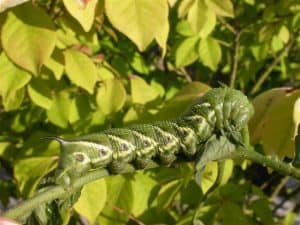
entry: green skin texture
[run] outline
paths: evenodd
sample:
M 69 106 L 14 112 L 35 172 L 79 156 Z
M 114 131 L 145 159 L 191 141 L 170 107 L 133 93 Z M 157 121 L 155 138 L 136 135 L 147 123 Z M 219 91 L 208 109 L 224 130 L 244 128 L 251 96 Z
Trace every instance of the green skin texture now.
M 58 138 L 54 138 L 61 143 L 61 152 L 58 169 L 57 182 L 66 186 L 71 185 L 73 177 L 79 177 L 86 172 L 92 169 L 99 168 L 108 168 L 111 173 L 118 173 L 122 171 L 127 164 L 131 164 L 135 167 L 139 169 L 145 168 L 152 159 L 161 164 L 168 165 L 175 161 L 179 157 L 184 157 L 193 160 L 197 160 L 201 156 L 207 145 L 218 145 L 216 141 L 212 141 L 216 137 L 222 137 L 222 141 L 227 140 L 235 146 L 242 145 L 242 129 L 247 126 L 248 121 L 253 114 L 253 107 L 245 95 L 241 92 L 227 87 L 212 89 L 202 96 L 198 98 L 192 106 L 183 115 L 176 119 L 156 122 L 149 124 L 134 125 L 126 128 L 116 128 L 105 130 L 99 133 L 82 136 L 72 140 L 65 140 Z M 227 151 L 224 144 L 222 151 Z

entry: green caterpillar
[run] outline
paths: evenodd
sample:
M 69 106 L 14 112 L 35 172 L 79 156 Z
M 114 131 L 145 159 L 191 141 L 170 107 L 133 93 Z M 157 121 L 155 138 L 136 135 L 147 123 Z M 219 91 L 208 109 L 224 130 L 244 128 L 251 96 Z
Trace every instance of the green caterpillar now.
M 82 136 L 75 139 L 69 140 L 53 137 L 52 138 L 60 142 L 61 146 L 61 154 L 59 160 L 59 176 L 62 180 L 64 184 L 69 185 L 72 181 L 72 177 L 78 177 L 91 169 L 100 168 L 107 168 L 113 173 L 120 173 L 127 164 L 131 164 L 138 169 L 146 167 L 152 159 L 162 164 L 170 164 L 179 157 L 193 159 L 200 158 L 207 146 L 218 146 L 212 140 L 216 140 L 216 137 L 222 137 L 220 143 L 228 140 L 231 145 L 238 145 L 242 144 L 242 138 L 241 131 L 246 125 L 253 113 L 253 107 L 246 97 L 242 92 L 225 87 L 210 90 L 203 96 L 198 98 L 188 111 L 178 118 L 172 120 L 160 121 L 148 124 L 135 125 L 124 128 L 116 128 L 105 130 L 99 133 Z M 222 144 L 222 151 L 227 151 L 228 145 Z

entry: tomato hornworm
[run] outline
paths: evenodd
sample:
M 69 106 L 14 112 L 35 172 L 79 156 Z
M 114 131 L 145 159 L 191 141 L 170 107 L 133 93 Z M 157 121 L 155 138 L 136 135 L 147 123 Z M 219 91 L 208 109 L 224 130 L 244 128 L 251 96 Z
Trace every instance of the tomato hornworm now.
M 67 140 L 55 137 L 49 137 L 58 141 L 61 145 L 61 153 L 59 159 L 59 170 L 58 180 L 66 185 L 71 185 L 73 177 L 78 177 L 91 169 L 100 168 L 107 168 L 113 173 L 120 173 L 128 163 L 139 169 L 145 168 L 151 160 L 166 165 L 170 164 L 180 157 L 186 158 L 190 160 L 199 160 L 201 165 L 216 158 L 214 154 L 225 155 L 232 151 L 238 146 L 243 144 L 242 135 L 242 129 L 246 127 L 249 120 L 253 113 L 253 107 L 247 98 L 242 92 L 226 87 L 218 88 L 212 89 L 195 101 L 186 112 L 179 117 L 171 120 L 159 121 L 147 124 L 140 124 L 122 128 L 114 128 L 105 130 L 101 132 L 82 136 L 72 139 Z

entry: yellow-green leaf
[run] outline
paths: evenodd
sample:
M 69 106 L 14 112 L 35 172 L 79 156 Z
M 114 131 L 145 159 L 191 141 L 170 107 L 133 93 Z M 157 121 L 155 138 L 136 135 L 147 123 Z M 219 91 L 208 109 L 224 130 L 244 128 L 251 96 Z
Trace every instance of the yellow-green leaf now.
M 132 99 L 133 103 L 142 104 L 152 101 L 159 97 L 159 94 L 155 88 L 146 83 L 146 81 L 140 77 L 136 76 L 131 76 L 130 82 L 131 84 L 131 89 Z
M 31 75 L 26 71 L 21 69 L 14 64 L 8 59 L 4 53 L 3 52 L 0 56 L 0 95 L 2 96 L 3 100 L 3 104 L 5 108 L 5 110 L 12 110 L 18 108 L 21 103 L 23 99 L 24 94 L 24 90 L 22 88 L 30 81 L 31 77 Z
M 56 80 L 60 80 L 63 74 L 64 70 L 64 64 L 65 64 L 64 60 L 64 56 L 60 50 L 56 49 L 55 49 L 52 54 L 51 57 L 46 60 L 45 65 L 54 75 L 56 79 Z
M 63 2 L 65 6 L 68 11 L 81 25 L 86 32 L 90 30 L 93 24 L 95 13 L 95 9 L 97 5 L 98 1 L 99 0 L 80 1 L 81 0 L 76 1 L 72 0 L 63 0 Z
M 198 58 L 198 54 L 197 50 L 199 41 L 199 37 L 195 36 L 191 37 L 186 38 L 183 42 L 182 41 L 176 50 L 175 55 L 175 61 L 176 67 L 182 67 L 190 64 L 194 62 Z
M 106 13 L 110 21 L 116 29 L 123 33 L 137 45 L 140 51 L 143 51 L 151 42 L 157 35 L 161 30 L 161 25 L 165 23 L 168 16 L 168 4 L 166 0 L 157 0 L 153 1 L 145 0 L 121 0 L 110 0 L 105 2 Z
M 158 28 L 158 32 L 156 33 L 155 38 L 157 42 L 162 49 L 162 57 L 164 57 L 166 53 L 167 47 L 167 41 L 170 28 L 169 25 L 168 16 L 168 12 L 165 16 L 164 21 L 161 23 L 160 24 Z
M 50 17 L 41 9 L 32 5 L 31 3 L 27 3 L 16 7 L 9 12 L 5 21 L 2 27 L 1 34 L 2 45 L 6 53 L 13 62 L 36 75 L 38 75 L 42 66 L 49 57 L 54 49 L 56 40 L 56 35 L 54 26 Z
M 250 129 L 253 143 L 261 143 L 266 154 L 269 155 L 276 155 L 280 158 L 287 157 L 293 158 L 294 152 L 294 145 L 293 140 L 295 132 L 296 126 L 293 116 L 294 110 L 294 106 L 296 101 L 300 96 L 300 90 L 289 92 L 289 89 L 278 88 L 263 93 L 255 98 L 253 102 L 256 112 L 250 124 Z
M 151 199 L 151 195 L 153 188 L 157 185 L 157 181 L 150 176 L 144 172 L 137 172 L 139 173 L 135 173 L 134 179 L 132 182 L 132 187 L 134 196 L 133 207 L 131 211 L 137 217 L 141 215 L 150 208 L 149 201 L 150 197 Z
M 105 115 L 109 115 L 119 111 L 123 107 L 126 100 L 126 91 L 121 81 L 116 79 L 111 79 L 109 80 L 104 80 L 100 87 L 98 92 L 97 95 L 97 103 L 100 108 Z
M 131 180 L 130 181 L 131 175 L 124 176 L 118 175 L 120 176 L 113 176 L 106 178 L 108 195 L 107 198 L 108 199 L 107 204 L 102 211 L 98 221 L 102 225 L 112 225 L 110 224 L 118 225 L 122 225 L 127 224 L 129 219 L 127 215 L 131 212 L 134 197 L 133 194 Z M 122 209 L 124 213 L 120 213 L 115 209 Z
M 218 174 L 218 163 L 214 161 L 208 163 L 207 164 L 203 172 L 201 172 L 201 188 L 204 194 L 205 193 L 213 186 L 213 185 L 216 181 Z
M 18 184 L 18 188 L 23 195 L 23 196 L 27 197 L 32 195 L 36 187 L 39 183 L 43 176 L 47 174 L 50 170 L 54 169 L 54 165 L 55 160 L 54 157 L 31 157 L 33 158 L 28 158 L 17 161 L 14 165 L 14 174 Z
M 287 43 L 289 41 L 290 37 L 290 33 L 288 29 L 284 24 L 283 27 L 282 25 L 279 31 L 278 36 L 284 43 Z
M 49 120 L 54 124 L 60 127 L 65 128 L 68 126 L 68 121 L 71 103 L 71 101 L 68 93 L 64 92 L 61 92 L 55 95 L 51 106 L 47 111 L 47 115 Z
M 217 15 L 221 16 L 230 17 L 234 17 L 233 5 L 231 1 L 232 0 L 208 0 L 210 1 L 206 1 L 210 9 L 211 8 Z
M 211 69 L 211 70 L 216 71 L 218 67 L 218 65 L 221 59 L 221 54 L 222 54 L 220 46 L 218 42 L 218 41 L 213 38 L 209 37 L 205 38 L 207 39 L 203 39 L 200 41 L 199 48 L 199 53 L 200 59 L 203 64 Z
M 182 0 L 180 3 L 179 8 L 178 6 L 178 10 L 177 12 L 179 17 L 182 18 L 186 16 L 192 6 L 195 1 L 196 0 Z
M 32 101 L 39 106 L 46 109 L 49 109 L 52 103 L 51 89 L 49 87 L 48 82 L 50 81 L 39 79 L 33 79 L 28 86 L 28 93 Z
M 81 120 L 88 118 L 90 112 L 91 114 L 92 110 L 90 106 L 88 96 L 83 95 L 79 95 L 77 96 L 71 100 L 69 115 L 69 119 L 68 117 L 69 122 L 73 124 L 74 123 Z
M 95 65 L 90 58 L 86 55 L 78 51 L 74 50 L 68 50 L 64 52 L 65 58 L 65 64 L 66 62 L 65 68 L 67 75 L 70 79 L 72 82 L 88 91 L 91 95 L 94 91 L 94 86 L 98 79 L 97 73 L 97 69 Z
M 163 107 L 159 112 L 159 113 L 155 115 L 156 118 L 162 120 L 173 118 L 175 118 L 181 115 L 184 111 L 188 109 L 188 108 L 195 99 L 203 94 L 210 89 L 210 87 L 203 83 L 197 82 L 191 82 L 180 90 L 180 91 L 176 93 L 174 97 L 167 101 Z
M 204 38 L 208 36 L 213 30 L 216 24 L 216 16 L 214 12 L 210 9 L 207 6 L 205 1 L 203 0 L 196 0 L 193 4 L 189 11 L 188 16 L 188 21 L 190 24 L 193 31 L 201 37 Z
M 107 196 L 107 190 L 106 183 L 104 179 L 100 179 L 92 182 L 84 186 L 81 192 L 80 198 L 79 199 L 74 206 L 74 207 L 77 212 L 88 220 L 90 224 L 94 224 L 95 221 L 98 216 L 104 207 L 106 202 Z

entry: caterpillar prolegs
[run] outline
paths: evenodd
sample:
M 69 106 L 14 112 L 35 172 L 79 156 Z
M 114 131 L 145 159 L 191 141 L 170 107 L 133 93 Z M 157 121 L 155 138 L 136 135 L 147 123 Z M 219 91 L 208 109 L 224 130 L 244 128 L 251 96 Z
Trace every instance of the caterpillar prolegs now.
M 170 164 L 179 157 L 183 157 L 191 159 L 202 157 L 204 151 L 208 151 L 210 148 L 214 149 L 222 147 L 221 151 L 229 151 L 234 146 L 242 144 L 241 130 L 246 126 L 248 121 L 253 113 L 253 107 L 245 95 L 242 92 L 226 87 L 209 90 L 204 96 L 198 98 L 192 106 L 181 116 L 175 119 L 145 124 L 135 125 L 124 128 L 114 128 L 98 133 L 81 136 L 74 139 L 66 140 L 59 138 L 54 138 L 61 143 L 61 151 L 59 162 L 60 177 L 67 186 L 71 182 L 73 177 L 77 177 L 92 169 L 99 168 L 107 168 L 113 173 L 118 173 L 122 171 L 126 164 L 130 164 L 137 168 L 145 168 L 152 159 L 162 164 Z M 216 143 L 217 137 L 221 137 L 217 145 Z

